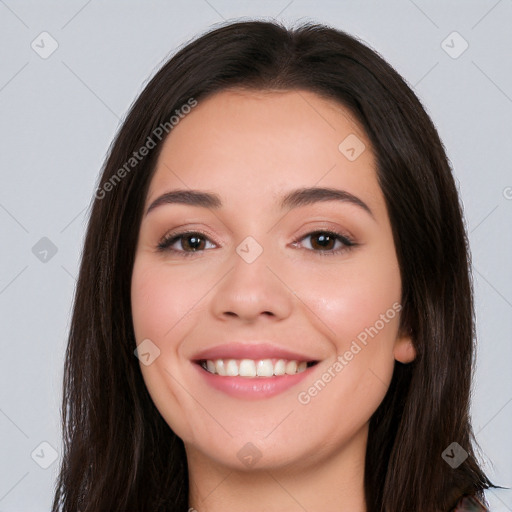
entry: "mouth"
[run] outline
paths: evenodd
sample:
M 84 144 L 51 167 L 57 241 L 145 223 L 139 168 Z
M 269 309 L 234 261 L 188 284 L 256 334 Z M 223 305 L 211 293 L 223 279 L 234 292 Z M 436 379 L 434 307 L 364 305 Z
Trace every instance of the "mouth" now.
M 194 361 L 198 365 L 207 372 L 222 377 L 239 377 L 251 379 L 278 377 L 288 375 L 295 375 L 304 372 L 309 368 L 316 365 L 318 361 L 311 360 L 311 361 L 292 359 L 273 358 L 261 359 L 230 359 L 202 359 Z
M 304 353 L 287 348 L 276 343 L 254 343 L 232 342 L 204 349 L 193 355 L 190 360 L 197 372 L 201 382 L 211 389 L 218 391 L 233 398 L 248 400 L 256 400 L 267 399 L 292 389 L 314 372 L 314 366 L 322 361 Z

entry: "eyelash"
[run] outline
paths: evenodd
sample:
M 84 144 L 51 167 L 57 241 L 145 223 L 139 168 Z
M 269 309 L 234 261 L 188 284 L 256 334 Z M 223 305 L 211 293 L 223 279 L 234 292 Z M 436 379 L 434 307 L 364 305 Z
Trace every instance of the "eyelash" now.
M 330 230 L 317 230 L 308 233 L 293 242 L 294 245 L 305 239 L 312 236 L 322 234 L 332 237 L 337 241 L 341 241 L 343 245 L 341 248 L 322 251 L 316 251 L 312 249 L 305 249 L 308 251 L 317 253 L 322 256 L 328 256 L 340 254 L 348 251 L 358 245 L 349 236 Z M 185 237 L 187 235 L 199 235 L 200 237 L 209 241 L 208 235 L 200 231 L 184 231 L 186 232 L 174 233 L 165 236 L 158 244 L 156 248 L 158 252 L 165 252 L 167 251 L 177 253 L 182 257 L 188 257 L 197 255 L 198 253 L 205 252 L 206 249 L 195 251 L 188 251 L 172 249 L 171 246 L 181 238 Z

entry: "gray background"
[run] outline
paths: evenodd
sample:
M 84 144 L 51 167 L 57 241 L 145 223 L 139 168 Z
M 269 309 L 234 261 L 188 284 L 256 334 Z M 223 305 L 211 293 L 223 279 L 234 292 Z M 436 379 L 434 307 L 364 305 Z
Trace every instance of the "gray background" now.
M 382 54 L 408 81 L 429 111 L 447 148 L 462 195 L 473 257 L 479 344 L 472 408 L 474 427 L 489 476 L 498 484 L 512 486 L 512 378 L 511 374 L 512 284 L 511 257 L 512 180 L 511 164 L 512 81 L 511 57 L 512 39 L 512 0 L 452 1 L 400 0 L 384 2 L 274 0 L 270 1 L 199 0 L 163 2 L 78 0 L 55 2 L 0 0 L 0 120 L 0 223 L 1 229 L 0 276 L 1 348 L 0 371 L 0 511 L 49 511 L 61 451 L 60 414 L 62 368 L 73 293 L 90 201 L 106 151 L 129 106 L 163 61 L 180 45 L 225 19 L 277 18 L 289 24 L 307 20 L 329 23 L 361 38 Z M 489 491 L 493 511 L 512 511 L 512 491 Z M 47 56 L 53 44 L 59 44 L 55 52 Z

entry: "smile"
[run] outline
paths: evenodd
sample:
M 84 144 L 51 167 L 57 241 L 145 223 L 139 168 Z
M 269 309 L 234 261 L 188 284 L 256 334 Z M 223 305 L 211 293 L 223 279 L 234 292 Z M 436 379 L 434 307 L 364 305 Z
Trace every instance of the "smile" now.
M 318 362 L 314 361 L 306 361 L 279 359 L 261 359 L 257 360 L 253 359 L 208 359 L 199 361 L 200 366 L 212 374 L 228 377 L 242 377 L 249 378 L 268 377 L 288 375 L 294 375 L 305 371 L 308 367 L 313 366 Z

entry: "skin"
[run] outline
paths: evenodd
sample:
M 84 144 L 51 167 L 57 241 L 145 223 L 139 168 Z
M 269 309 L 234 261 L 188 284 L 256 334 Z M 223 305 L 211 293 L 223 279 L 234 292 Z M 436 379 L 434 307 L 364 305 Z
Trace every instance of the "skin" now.
M 296 398 L 333 367 L 337 357 L 347 352 L 355 338 L 401 300 L 401 280 L 389 218 L 376 175 L 376 160 L 365 132 L 343 106 L 307 91 L 252 91 L 232 90 L 220 92 L 200 102 L 173 130 L 165 142 L 146 198 L 145 211 L 158 196 L 175 189 L 196 189 L 219 194 L 224 205 L 218 209 L 179 204 L 165 204 L 152 209 L 141 222 L 132 279 L 132 312 L 137 344 L 148 338 L 161 352 L 150 365 L 140 365 L 150 395 L 164 419 L 185 444 L 190 480 L 190 506 L 200 512 L 230 510 L 287 512 L 322 510 L 365 511 L 363 480 L 369 419 L 384 397 L 391 380 L 395 360 L 407 363 L 416 357 L 411 339 L 399 332 L 399 313 L 389 320 L 307 405 Z M 199 351 L 223 343 L 241 340 L 248 342 L 265 341 L 306 354 L 319 361 L 305 381 L 274 397 L 258 400 L 237 399 L 207 386 L 189 359 Z M 314 186 L 345 190 L 366 203 L 373 215 L 353 203 L 330 200 L 283 211 L 279 209 L 280 198 L 292 189 Z M 164 235 L 181 230 L 205 232 L 203 248 L 185 258 L 187 238 L 179 240 L 172 246 L 177 252 L 155 250 Z M 352 238 L 357 245 L 335 254 L 323 254 L 317 237 L 307 235 L 318 230 L 337 231 Z M 235 249 L 249 235 L 264 249 L 260 256 L 249 265 Z M 352 162 L 337 147 L 351 133 L 366 145 L 364 151 Z M 250 441 L 262 457 L 250 467 L 241 462 L 236 453 Z M 345 247 L 338 241 L 327 250 Z

